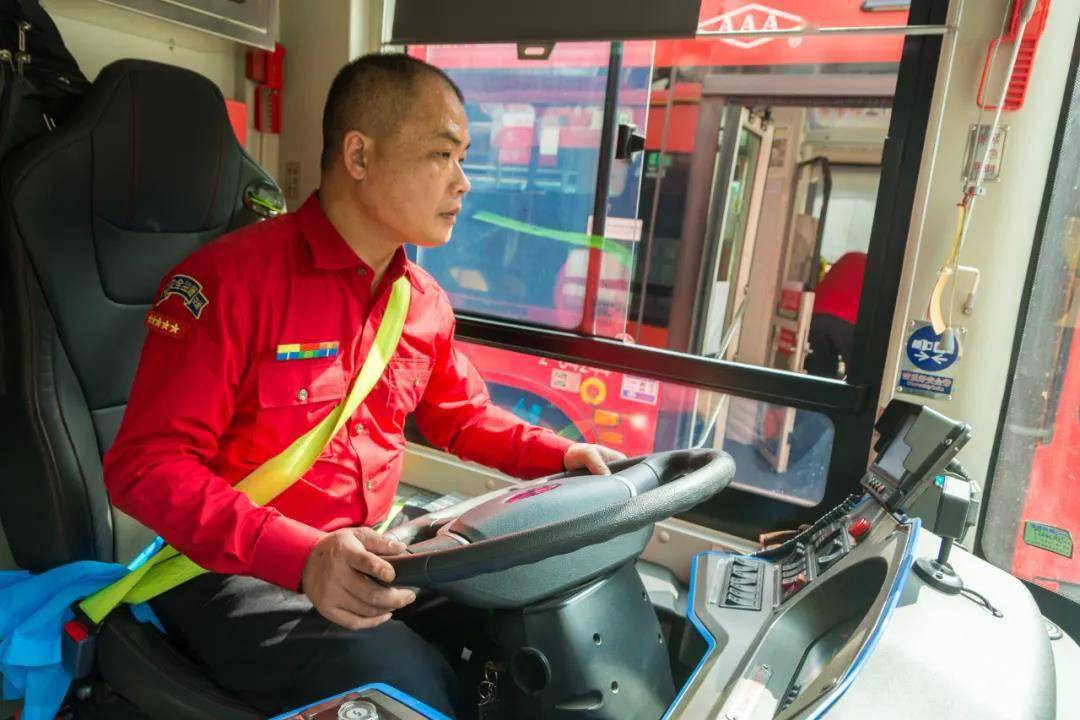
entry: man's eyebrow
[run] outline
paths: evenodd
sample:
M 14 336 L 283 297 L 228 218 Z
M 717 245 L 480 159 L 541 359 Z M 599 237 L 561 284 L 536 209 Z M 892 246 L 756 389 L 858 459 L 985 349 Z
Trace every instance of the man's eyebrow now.
M 438 134 L 439 139 L 446 139 L 458 146 L 465 144 L 460 138 L 453 133 L 449 131 L 444 131 Z M 471 147 L 471 143 L 467 145 L 465 147 L 466 151 Z

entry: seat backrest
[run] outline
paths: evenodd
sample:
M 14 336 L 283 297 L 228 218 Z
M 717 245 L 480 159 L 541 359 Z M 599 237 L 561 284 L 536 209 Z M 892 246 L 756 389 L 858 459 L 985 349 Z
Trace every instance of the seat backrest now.
M 123 60 L 104 68 L 79 106 L 55 132 L 34 141 L 5 162 L 0 177 L 5 258 L 3 314 L 4 328 L 4 436 L 0 446 L 0 521 L 18 566 L 35 571 L 79 559 L 126 561 L 150 533 L 131 529 L 132 521 L 110 507 L 102 478 L 101 457 L 115 437 L 125 406 L 145 334 L 144 318 L 164 274 L 193 250 L 225 232 L 258 219 L 245 204 L 245 193 L 277 187 L 241 147 L 232 132 L 221 92 L 211 81 L 193 72 L 147 61 Z

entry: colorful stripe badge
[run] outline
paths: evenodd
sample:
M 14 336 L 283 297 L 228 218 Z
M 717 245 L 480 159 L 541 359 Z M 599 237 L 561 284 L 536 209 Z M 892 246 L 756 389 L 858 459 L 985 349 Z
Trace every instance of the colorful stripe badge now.
M 278 345 L 276 351 L 276 360 L 281 361 L 333 357 L 339 353 L 339 342 L 331 342 L 284 344 Z

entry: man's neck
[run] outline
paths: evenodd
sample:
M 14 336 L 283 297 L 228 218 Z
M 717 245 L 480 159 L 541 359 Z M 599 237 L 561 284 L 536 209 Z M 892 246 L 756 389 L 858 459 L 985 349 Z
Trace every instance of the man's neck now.
M 376 288 L 382 279 L 401 244 L 383 236 L 370 220 L 348 196 L 332 191 L 331 186 L 320 189 L 318 199 L 327 218 L 357 256 L 373 270 L 372 289 Z

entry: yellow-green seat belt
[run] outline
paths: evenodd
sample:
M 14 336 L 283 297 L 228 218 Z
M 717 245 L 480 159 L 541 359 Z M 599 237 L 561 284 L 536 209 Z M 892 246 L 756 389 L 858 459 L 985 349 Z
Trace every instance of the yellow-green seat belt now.
M 403 276 L 393 283 L 387 308 L 381 321 L 370 351 L 347 396 L 317 425 L 296 440 L 278 455 L 264 462 L 235 486 L 257 504 L 264 505 L 270 502 L 311 468 L 322 451 L 355 412 L 383 373 L 399 342 L 410 304 L 411 288 L 407 277 Z M 166 546 L 141 565 L 117 581 L 83 600 L 78 606 L 90 621 L 98 624 L 121 603 L 137 604 L 148 600 L 206 571 L 171 546 Z

